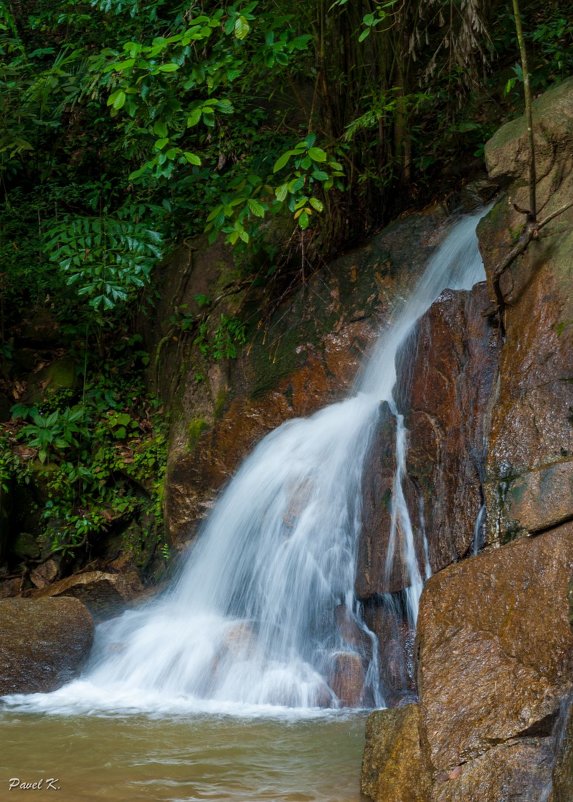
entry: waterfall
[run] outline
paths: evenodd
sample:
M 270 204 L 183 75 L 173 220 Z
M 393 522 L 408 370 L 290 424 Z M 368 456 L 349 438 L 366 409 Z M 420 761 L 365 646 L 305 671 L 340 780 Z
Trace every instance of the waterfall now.
M 356 552 L 361 523 L 361 495 L 363 464 L 376 430 L 380 403 L 387 400 L 398 421 L 391 552 L 400 551 L 411 576 L 408 594 L 409 619 L 415 624 L 420 591 L 429 573 L 428 548 L 424 543 L 425 565 L 418 566 L 413 532 L 402 488 L 408 436 L 391 394 L 396 380 L 395 356 L 419 318 L 446 287 L 465 290 L 485 277 L 474 230 L 482 212 L 459 220 L 430 261 L 415 291 L 394 315 L 357 380 L 351 398 L 323 409 L 307 419 L 290 420 L 264 438 L 247 458 L 220 497 L 188 555 L 178 580 L 160 598 L 97 627 L 94 655 L 87 675 L 36 702 L 41 708 L 159 709 L 171 699 L 175 710 L 187 704 L 203 710 L 229 709 L 234 706 L 337 707 L 345 702 L 336 674 L 358 675 L 362 690 L 358 704 L 382 706 L 375 638 L 362 621 L 354 592 Z
M 486 508 L 485 503 L 482 503 L 475 521 L 472 542 L 471 552 L 473 556 L 477 555 L 484 544 L 485 536 Z

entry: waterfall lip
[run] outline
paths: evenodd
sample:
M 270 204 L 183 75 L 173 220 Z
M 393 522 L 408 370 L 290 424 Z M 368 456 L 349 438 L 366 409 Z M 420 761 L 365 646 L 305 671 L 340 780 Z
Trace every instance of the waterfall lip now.
M 418 566 L 413 527 L 402 488 L 408 436 L 393 398 L 396 375 L 396 355 L 418 320 L 447 286 L 465 290 L 484 277 L 474 229 L 483 212 L 460 219 L 430 260 L 419 283 L 380 336 L 349 397 L 306 418 L 291 419 L 265 437 L 246 458 L 215 504 L 172 587 L 151 602 L 97 627 L 94 654 L 83 677 L 50 694 L 4 696 L 4 706 L 21 711 L 93 715 L 230 715 L 248 718 L 266 716 L 293 719 L 354 715 L 367 705 L 384 706 L 376 637 L 364 623 L 354 591 L 358 542 L 361 530 L 363 469 L 376 429 L 380 404 L 387 400 L 397 420 L 397 466 L 394 484 L 394 549 L 407 565 L 410 581 L 406 594 L 410 625 L 414 626 L 422 587 L 430 572 L 428 544 L 423 544 L 424 564 Z M 358 628 L 358 641 L 368 639 L 371 647 L 356 648 L 337 622 L 335 611 L 341 604 Z

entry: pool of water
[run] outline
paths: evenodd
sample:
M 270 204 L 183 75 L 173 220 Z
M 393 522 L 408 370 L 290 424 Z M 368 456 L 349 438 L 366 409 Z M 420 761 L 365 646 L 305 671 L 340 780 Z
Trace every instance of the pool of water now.
M 52 715 L 24 712 L 0 706 L 0 799 L 66 802 L 194 802 L 198 800 L 289 802 L 360 802 L 359 777 L 366 715 L 362 713 L 340 713 L 303 720 L 294 717 L 246 719 L 230 716 L 196 715 L 155 718 L 141 715 Z M 41 783 L 39 788 L 18 789 L 16 779 L 23 783 Z

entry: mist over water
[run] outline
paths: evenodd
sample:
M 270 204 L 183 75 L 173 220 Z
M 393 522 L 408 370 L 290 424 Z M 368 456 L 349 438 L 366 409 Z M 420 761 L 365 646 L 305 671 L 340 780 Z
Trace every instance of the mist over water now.
M 352 396 L 305 419 L 290 420 L 263 439 L 247 458 L 220 497 L 189 553 L 179 577 L 162 597 L 99 626 L 91 663 L 84 677 L 51 694 L 8 697 L 8 704 L 21 708 L 57 712 L 142 711 L 162 713 L 192 711 L 236 713 L 249 716 L 268 713 L 303 716 L 324 715 L 315 709 L 341 707 L 336 691 L 336 664 L 342 657 L 356 656 L 364 676 L 361 705 L 383 707 L 375 636 L 365 627 L 354 593 L 357 545 L 361 524 L 361 491 L 364 462 L 377 427 L 380 402 L 387 401 L 397 419 L 397 467 L 393 492 L 393 518 L 389 557 L 400 553 L 409 570 L 408 617 L 414 626 L 422 587 L 430 572 L 426 549 L 418 550 L 401 486 L 407 450 L 407 434 L 391 394 L 396 380 L 396 355 L 418 319 L 446 287 L 465 290 L 485 277 L 474 231 L 482 211 L 457 222 L 429 262 L 420 283 L 386 327 L 355 384 Z M 425 562 L 419 566 L 415 553 L 426 553 Z

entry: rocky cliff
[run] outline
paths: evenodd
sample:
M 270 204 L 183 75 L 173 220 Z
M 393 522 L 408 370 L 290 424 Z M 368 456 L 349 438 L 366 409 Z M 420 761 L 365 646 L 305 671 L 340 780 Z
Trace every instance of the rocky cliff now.
M 411 429 L 407 472 L 411 499 L 423 504 L 434 575 L 422 594 L 416 646 L 417 705 L 399 717 L 384 711 L 376 712 L 368 728 L 362 782 L 364 794 L 380 802 L 404 802 L 419 798 L 434 802 L 572 799 L 569 699 L 573 680 L 573 639 L 570 608 L 573 568 L 573 269 L 572 208 L 555 217 L 504 273 L 501 284 L 504 303 L 496 316 L 493 280 L 497 267 L 521 234 L 525 217 L 514 208 L 527 206 L 527 155 L 525 122 L 519 119 L 503 127 L 485 147 L 490 176 L 504 189 L 499 200 L 480 226 L 480 241 L 488 278 L 489 301 L 479 286 L 466 296 L 446 292 L 420 322 L 413 354 L 405 358 L 397 394 Z M 548 216 L 573 201 L 573 79 L 535 101 L 540 217 Z M 367 552 L 380 561 L 388 539 L 383 513 L 373 510 L 363 536 L 373 542 Z M 400 576 L 390 587 L 381 587 L 369 564 L 357 587 L 372 606 L 380 592 L 400 592 Z M 475 529 L 482 503 L 483 532 Z

